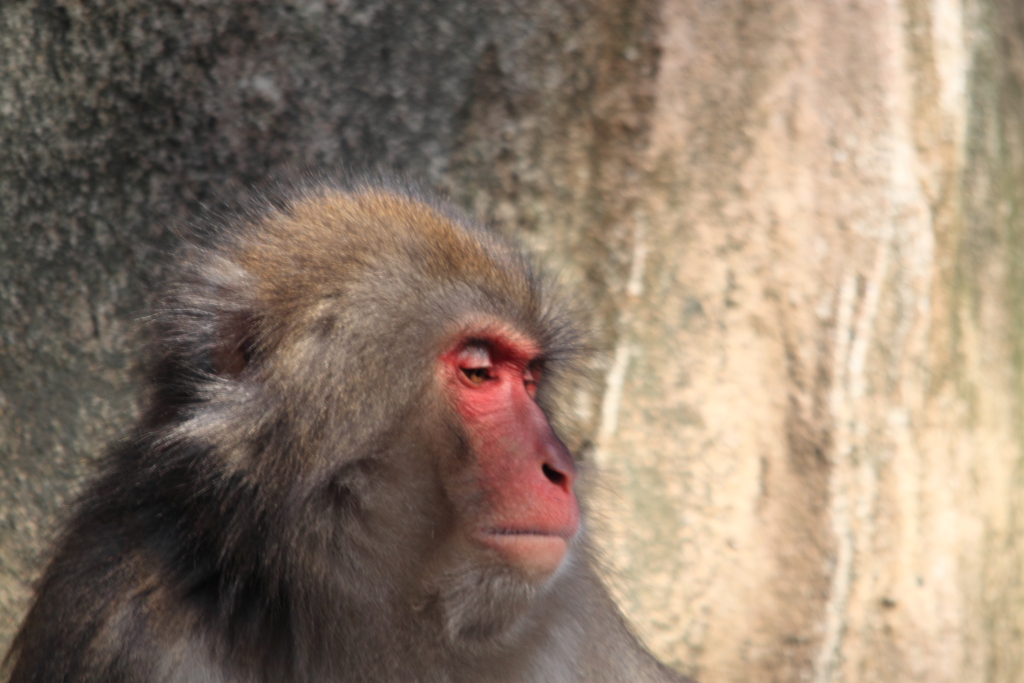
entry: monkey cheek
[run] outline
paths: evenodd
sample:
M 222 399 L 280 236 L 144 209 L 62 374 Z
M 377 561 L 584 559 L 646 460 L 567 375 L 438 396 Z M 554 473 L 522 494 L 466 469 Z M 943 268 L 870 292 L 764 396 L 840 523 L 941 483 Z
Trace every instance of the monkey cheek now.
M 556 572 L 565 557 L 568 546 L 566 539 L 555 534 L 486 532 L 480 535 L 480 542 L 489 550 L 498 555 L 503 563 L 519 571 L 529 583 L 541 584 Z

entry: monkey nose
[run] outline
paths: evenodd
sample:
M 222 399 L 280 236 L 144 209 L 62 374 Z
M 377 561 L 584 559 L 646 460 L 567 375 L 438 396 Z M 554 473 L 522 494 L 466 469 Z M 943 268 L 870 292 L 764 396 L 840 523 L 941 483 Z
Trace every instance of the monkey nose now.
M 547 511 L 548 522 L 556 522 L 550 530 L 566 539 L 574 536 L 578 528 L 579 512 L 574 490 L 574 484 L 577 476 L 574 462 L 568 450 L 552 432 L 541 450 L 544 455 L 540 467 L 543 478 L 539 482 L 542 489 L 546 489 L 542 494 L 550 506 Z
M 541 469 L 546 480 L 566 494 L 572 494 L 576 475 L 575 464 L 567 448 L 549 428 L 543 438 L 544 442 L 539 450 L 542 455 Z
M 542 463 L 541 469 L 544 476 L 549 482 L 566 493 L 572 493 L 572 489 L 575 478 L 574 464 L 569 460 L 570 466 L 567 468 L 550 464 L 547 462 Z
M 576 474 L 575 464 L 567 448 L 554 432 L 546 417 L 536 405 L 531 405 L 534 437 L 533 451 L 534 455 L 540 462 L 541 471 L 545 480 L 565 494 L 572 495 Z

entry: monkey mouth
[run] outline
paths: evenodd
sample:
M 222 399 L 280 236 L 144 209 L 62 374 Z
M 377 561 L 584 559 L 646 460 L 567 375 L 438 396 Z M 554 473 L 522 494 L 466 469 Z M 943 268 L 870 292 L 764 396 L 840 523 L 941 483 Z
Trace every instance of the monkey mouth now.
M 554 573 L 562 562 L 566 554 L 570 537 L 566 534 L 527 529 L 490 528 L 482 531 L 479 535 L 479 541 L 488 549 L 495 552 L 509 565 L 519 570 L 529 579 L 535 581 L 543 581 Z
M 523 535 L 556 536 L 567 540 L 571 534 L 560 532 L 554 532 L 531 529 L 492 528 L 488 528 L 482 533 L 494 535 L 510 535 L 508 536 Z

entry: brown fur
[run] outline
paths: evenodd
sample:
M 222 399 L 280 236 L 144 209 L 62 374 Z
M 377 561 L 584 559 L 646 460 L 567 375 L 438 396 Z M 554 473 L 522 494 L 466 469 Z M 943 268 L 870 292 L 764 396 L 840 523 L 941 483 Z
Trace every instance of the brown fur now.
M 501 566 L 481 566 L 459 545 L 457 516 L 440 483 L 466 453 L 459 424 L 433 379 L 438 356 L 465 325 L 497 325 L 536 344 L 547 363 L 537 402 L 550 414 L 551 388 L 579 350 L 573 318 L 517 250 L 447 206 L 395 185 L 316 183 L 272 201 L 182 250 L 179 269 L 153 317 L 148 358 L 149 405 L 136 428 L 109 452 L 103 474 L 83 496 L 39 587 L 35 602 L 7 658 L 11 683 L 63 681 L 680 681 L 679 677 L 657 664 L 629 633 L 597 577 L 582 533 L 572 542 L 568 559 L 547 583 L 533 586 Z

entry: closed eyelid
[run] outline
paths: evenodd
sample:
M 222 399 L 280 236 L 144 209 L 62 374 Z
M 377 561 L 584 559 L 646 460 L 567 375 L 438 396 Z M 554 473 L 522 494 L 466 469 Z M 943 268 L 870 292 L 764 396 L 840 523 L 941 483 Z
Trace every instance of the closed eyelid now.
M 478 344 L 467 345 L 467 346 L 459 352 L 457 360 L 460 366 L 468 368 L 477 368 L 490 367 L 492 364 L 491 353 L 485 346 Z

